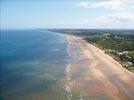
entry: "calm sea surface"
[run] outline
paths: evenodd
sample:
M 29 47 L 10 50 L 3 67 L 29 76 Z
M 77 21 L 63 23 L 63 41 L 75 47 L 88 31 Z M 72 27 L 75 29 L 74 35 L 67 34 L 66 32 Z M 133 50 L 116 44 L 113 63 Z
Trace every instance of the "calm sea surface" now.
M 65 98 L 64 90 L 62 86 L 62 81 L 64 78 L 64 72 L 65 68 L 68 63 L 67 45 L 67 41 L 65 36 L 61 34 L 57 33 L 39 30 L 2 30 L 0 34 L 1 34 L 0 45 L 1 50 L 0 51 L 0 100 L 66 100 Z

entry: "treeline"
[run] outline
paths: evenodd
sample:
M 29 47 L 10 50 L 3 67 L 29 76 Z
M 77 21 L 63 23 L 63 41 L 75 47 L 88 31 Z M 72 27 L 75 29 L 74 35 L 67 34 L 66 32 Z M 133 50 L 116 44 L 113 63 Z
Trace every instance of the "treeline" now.
M 48 29 L 46 30 L 51 31 L 65 34 L 69 34 L 73 35 L 80 36 L 85 40 L 88 42 L 105 50 L 105 54 L 106 53 L 110 55 L 122 64 L 122 66 L 133 72 L 134 72 L 134 30 L 114 30 L 92 29 Z
M 95 43 L 101 46 L 102 48 L 107 49 L 115 50 L 122 51 L 133 51 L 134 49 L 134 35 L 120 35 L 111 34 L 107 35 L 96 35 L 84 36 L 84 38 L 87 42 L 94 43 Z
M 83 38 L 88 42 L 94 44 L 99 47 L 100 47 L 105 50 L 105 52 L 111 55 L 112 56 L 122 64 L 122 66 L 133 72 L 134 72 L 134 33 L 130 34 L 131 33 L 127 34 L 121 33 L 114 34 L 116 33 L 112 34 L 114 33 L 99 33 L 101 34 L 86 35 L 88 36 L 84 35 L 84 36 L 82 35 L 80 35 L 84 37 Z

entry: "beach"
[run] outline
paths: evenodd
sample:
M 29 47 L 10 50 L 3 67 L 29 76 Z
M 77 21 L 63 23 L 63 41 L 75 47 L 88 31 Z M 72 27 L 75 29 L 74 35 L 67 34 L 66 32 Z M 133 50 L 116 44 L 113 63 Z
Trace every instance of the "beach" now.
M 67 89 L 69 93 L 68 94 L 68 100 L 74 100 L 74 97 L 78 99 L 79 100 L 90 100 L 88 99 L 95 100 L 133 100 L 134 98 L 134 84 L 133 86 L 134 78 L 134 74 L 131 72 L 125 69 L 121 66 L 121 64 L 116 61 L 111 57 L 98 48 L 82 40 L 82 38 L 71 35 L 67 35 L 68 46 L 70 59 L 70 65 L 67 67 L 66 72 L 68 78 L 66 84 L 68 84 Z

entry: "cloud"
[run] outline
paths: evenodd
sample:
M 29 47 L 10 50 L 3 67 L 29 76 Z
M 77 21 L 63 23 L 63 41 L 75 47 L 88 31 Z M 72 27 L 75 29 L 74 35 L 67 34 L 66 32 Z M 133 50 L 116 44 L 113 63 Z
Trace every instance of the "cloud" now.
M 90 3 L 92 2 L 81 2 L 77 5 L 80 7 L 87 8 L 102 8 L 114 10 L 121 9 L 125 7 L 126 6 L 132 8 L 134 3 L 134 1 L 128 0 L 108 0 L 110 1 L 106 1 L 94 2 Z
M 100 16 L 97 17 L 93 19 L 87 18 L 89 17 L 81 18 L 81 20 L 77 20 L 74 25 L 73 21 L 70 25 L 70 26 L 84 28 L 134 28 L 134 14 L 129 12 L 123 12 L 119 13 L 113 13 Z
M 118 22 L 126 23 L 130 22 L 134 22 L 134 14 L 129 12 L 130 13 L 126 12 L 122 12 L 124 13 L 113 14 L 103 15 L 105 16 L 98 17 L 100 21 L 101 20 L 111 22 L 113 21 Z
M 130 12 L 119 12 L 121 13 L 117 12 L 119 13 L 113 13 L 99 16 L 95 17 L 92 19 L 88 17 L 84 17 L 80 18 L 80 20 L 78 19 L 70 21 L 64 21 L 64 25 L 62 25 L 59 27 L 71 28 L 69 27 L 74 28 L 134 28 L 134 14 Z
M 88 19 L 83 20 L 82 24 L 80 25 L 86 26 L 86 25 L 90 27 L 90 26 L 104 28 L 134 28 L 134 14 L 132 13 L 134 10 L 134 0 L 104 0 L 106 1 L 102 0 L 103 1 L 99 0 L 101 1 L 87 1 L 79 2 L 79 4 L 77 4 L 77 7 L 87 8 L 88 9 L 92 8 L 92 10 L 95 9 L 99 9 L 98 10 L 103 12 L 100 16 L 100 14 L 96 16 L 91 20 L 87 18 Z M 106 11 L 106 13 L 101 10 L 103 10 L 105 9 L 109 10 L 108 14 Z M 96 14 L 96 10 L 95 11 Z
M 117 28 L 121 27 L 124 28 L 122 27 L 127 28 L 134 28 L 133 26 L 134 24 L 134 14 L 129 12 L 124 12 L 120 13 L 117 13 L 119 14 L 115 13 L 109 14 L 98 17 L 94 20 L 94 24 L 95 22 L 98 26 L 107 27 L 112 27 Z

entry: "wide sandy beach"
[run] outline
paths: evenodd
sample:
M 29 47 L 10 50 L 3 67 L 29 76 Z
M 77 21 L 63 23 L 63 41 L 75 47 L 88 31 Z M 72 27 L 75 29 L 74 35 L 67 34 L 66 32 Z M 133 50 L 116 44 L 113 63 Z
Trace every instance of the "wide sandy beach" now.
M 134 100 L 134 73 L 130 72 L 125 69 L 116 61 L 111 57 L 98 48 L 86 42 L 79 37 L 74 36 L 70 35 L 67 35 L 68 45 L 68 50 L 70 57 L 70 64 L 67 68 L 66 70 L 67 78 L 66 89 L 69 93 L 68 100 L 73 100 L 74 95 L 79 98 L 78 100 L 125 100 Z

